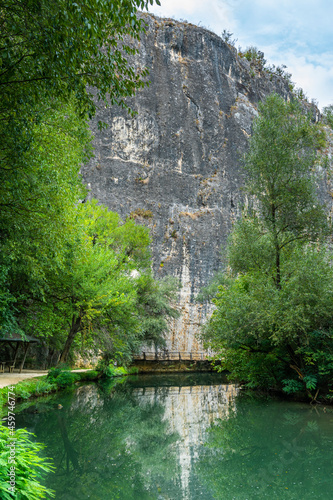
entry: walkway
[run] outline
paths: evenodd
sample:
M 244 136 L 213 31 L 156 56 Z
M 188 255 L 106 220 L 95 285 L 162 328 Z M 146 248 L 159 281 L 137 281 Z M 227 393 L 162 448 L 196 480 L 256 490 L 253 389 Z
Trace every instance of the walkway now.
M 14 385 L 22 381 L 27 379 L 39 377 L 47 375 L 48 371 L 46 370 L 34 370 L 36 371 L 28 370 L 23 370 L 22 373 L 0 373 L 0 389 L 9 385 Z M 91 371 L 88 369 L 79 369 L 75 370 L 72 370 L 72 372 L 80 372 Z

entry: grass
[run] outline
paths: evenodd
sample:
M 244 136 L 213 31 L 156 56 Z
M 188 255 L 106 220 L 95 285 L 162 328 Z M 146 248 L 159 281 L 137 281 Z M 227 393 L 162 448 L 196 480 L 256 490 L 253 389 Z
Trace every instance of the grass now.
M 25 400 L 36 397 L 47 395 L 52 392 L 55 392 L 73 384 L 76 382 L 85 381 L 90 381 L 95 380 L 99 377 L 99 373 L 96 371 L 81 372 L 75 373 L 69 371 L 67 372 L 63 371 L 62 374 L 70 374 L 70 377 L 62 376 L 59 380 L 51 378 L 47 375 L 33 379 L 24 380 L 12 386 L 8 386 L 0 389 L 0 401 L 1 413 L 4 413 L 4 408 L 8 402 L 8 392 L 14 393 L 15 397 L 15 401 Z

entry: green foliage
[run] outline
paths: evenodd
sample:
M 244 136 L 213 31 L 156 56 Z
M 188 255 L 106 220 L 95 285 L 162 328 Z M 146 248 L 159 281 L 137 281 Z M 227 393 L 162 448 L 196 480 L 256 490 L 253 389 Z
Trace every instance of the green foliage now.
M 260 114 L 254 125 L 254 130 L 244 164 L 248 175 L 247 192 L 256 197 L 256 209 L 250 207 L 235 225 L 227 249 L 227 269 L 211 288 L 211 292 L 218 288 L 214 301 L 216 307 L 203 335 L 210 346 L 222 360 L 222 367 L 229 370 L 233 378 L 252 387 L 279 388 L 288 393 L 299 392 L 301 386 L 311 399 L 316 399 L 319 388 L 324 394 L 329 394 L 332 382 L 333 322 L 333 274 L 329 252 L 324 243 L 329 230 L 324 207 L 317 200 L 312 174 L 319 162 L 315 149 L 323 140 L 321 128 L 311 123 L 309 117 L 303 115 L 297 103 L 286 103 L 278 95 L 271 95 L 259 107 Z
M 72 104 L 65 106 L 55 102 L 51 109 L 45 109 L 44 116 L 45 121 L 34 123 L 31 127 L 31 143 L 29 149 L 22 151 L 20 147 L 20 137 L 12 144 L 8 156 L 2 159 L 0 173 L 0 235 L 0 265 L 2 281 L 0 331 L 17 330 L 27 326 L 20 324 L 20 316 L 27 318 L 26 311 L 33 301 L 44 302 L 47 288 L 46 273 L 52 273 L 56 275 L 64 264 L 68 241 L 72 237 L 74 219 L 76 211 L 75 204 L 85 191 L 78 175 L 80 164 L 87 158 L 91 136 L 87 129 L 86 123 L 79 120 L 74 111 Z
M 74 373 L 63 371 L 58 376 L 55 381 L 56 385 L 60 388 L 63 388 L 71 386 L 75 383 L 74 382 L 78 380 L 76 374 Z
M 123 367 L 118 367 L 116 366 L 114 361 L 113 360 L 101 359 L 98 363 L 96 369 L 102 378 L 112 378 L 118 376 L 122 376 L 127 375 L 127 370 Z
M 136 52 L 133 40 L 137 40 L 144 29 L 144 22 L 136 17 L 137 9 L 146 9 L 150 3 L 146 0 L 88 0 L 83 0 L 79 3 L 62 0 L 53 3 L 43 0 L 37 3 L 21 1 L 5 0 L 2 4 L 1 70 L 0 83 L 5 92 L 1 108 L 13 107 L 13 98 L 18 107 L 22 108 L 22 102 L 39 102 L 41 95 L 47 98 L 65 97 L 74 92 L 81 111 L 93 114 L 96 106 L 90 89 L 95 86 L 98 98 L 106 101 L 106 96 L 110 95 L 110 103 L 126 106 L 124 98 L 133 94 L 136 88 L 142 87 L 147 70 L 141 67 L 133 68 L 128 62 L 128 57 Z
M 47 377 L 50 382 L 58 388 L 62 389 L 71 386 L 79 379 L 78 374 L 74 373 L 71 372 L 71 371 L 56 367 L 57 368 L 51 368 L 48 373 L 48 377 Z
M 105 105 L 118 104 L 128 109 L 125 99 L 146 84 L 147 68 L 132 65 L 138 41 L 145 28 L 144 19 L 136 16 L 138 8 L 145 9 L 153 0 L 85 0 L 79 4 L 61 0 L 56 3 L 5 0 L 1 5 L 0 86 L 3 90 L 0 108 L 0 136 L 1 140 L 0 163 L 0 333 L 15 330 L 43 338 L 53 350 L 63 350 L 62 359 L 66 360 L 72 345 L 78 346 L 77 333 L 81 334 L 82 344 L 91 345 L 98 334 L 102 348 L 110 339 L 115 351 L 128 358 L 138 347 L 142 333 L 136 322 L 136 291 L 131 274 L 134 269 L 142 272 L 150 267 L 148 231 L 129 220 L 123 223 L 118 216 L 95 203 L 79 203 L 87 196 L 79 175 L 80 168 L 92 155 L 91 136 L 86 119 L 95 113 L 97 98 L 103 100 Z
M 45 396 L 60 389 L 70 386 L 77 381 L 94 381 L 98 379 L 101 374 L 95 370 L 83 372 L 70 373 L 69 371 L 65 372 L 61 369 L 50 369 L 48 376 L 25 380 L 15 385 L 15 396 L 16 400 L 26 400 L 40 396 Z M 0 408 L 2 408 L 2 413 L 7 414 L 6 405 L 8 401 L 8 387 L 0 388 Z M 58 375 L 66 373 L 63 375 L 57 380 Z
M 291 80 L 292 74 L 286 71 L 287 65 L 275 66 L 274 64 L 268 65 L 263 52 L 256 47 L 252 46 L 244 50 L 240 46 L 237 54 L 241 57 L 247 59 L 250 63 L 252 69 L 251 69 L 250 73 L 253 78 L 255 75 L 255 71 L 264 72 L 272 81 L 272 77 L 274 76 L 279 79 L 283 79 L 287 84 L 290 91 L 294 93 L 297 98 L 304 99 L 306 98 L 305 94 L 302 95 L 302 89 L 294 90 L 295 84 Z
M 137 305 L 140 321 L 140 325 L 143 341 L 149 345 L 154 345 L 156 348 L 165 346 L 165 341 L 164 336 L 168 329 L 168 320 L 179 317 L 179 312 L 174 306 L 179 288 L 179 280 L 173 277 L 166 277 L 160 280 L 154 280 L 149 272 L 137 278 L 138 293 L 137 296 Z
M 9 500 L 13 498 L 19 498 L 23 500 L 31 500 L 54 497 L 52 490 L 45 488 L 40 482 L 43 478 L 45 473 L 53 471 L 54 468 L 49 460 L 40 456 L 40 452 L 45 447 L 41 444 L 31 441 L 30 437 L 32 434 L 23 429 L 16 430 L 13 437 L 8 429 L 4 425 L 0 425 L 0 491 L 2 500 Z M 14 467 L 15 473 L 15 492 L 9 491 L 9 477 L 10 467 Z M 12 462 L 10 445 L 14 443 L 15 459 Z
M 240 56 L 245 58 L 246 59 L 254 66 L 258 69 L 260 69 L 260 70 L 265 68 L 266 60 L 264 57 L 264 53 L 253 46 L 249 46 L 245 51 L 246 52 L 240 52 L 239 54 Z
M 228 30 L 224 29 L 221 34 L 221 37 L 224 42 L 230 45 L 235 46 L 237 39 L 233 39 L 233 33 Z
M 328 105 L 330 106 L 325 107 L 322 114 L 324 123 L 328 125 L 332 130 L 333 128 L 333 105 Z

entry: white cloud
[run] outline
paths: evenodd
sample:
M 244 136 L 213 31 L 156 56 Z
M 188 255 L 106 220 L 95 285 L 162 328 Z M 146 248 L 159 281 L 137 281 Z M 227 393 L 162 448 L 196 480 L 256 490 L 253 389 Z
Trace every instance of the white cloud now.
M 151 7 L 151 11 L 162 17 L 173 17 L 177 19 L 186 19 L 193 24 L 202 25 L 219 34 L 225 29 L 233 32 L 233 38 L 239 39 L 236 46 L 240 45 L 244 48 L 251 45 L 257 46 L 259 50 L 263 51 L 269 63 L 277 65 L 286 64 L 297 86 L 302 87 L 309 97 L 317 99 L 321 107 L 333 102 L 333 85 L 332 62 L 333 32 L 332 28 L 333 10 L 333 0 L 212 0 L 208 3 L 198 0 L 161 0 L 162 6 Z
M 294 54 L 284 54 L 285 63 L 290 68 L 292 68 L 292 80 L 305 91 L 306 95 L 311 99 L 313 98 L 318 101 L 319 105 L 321 108 L 330 104 L 333 104 L 333 96 L 332 92 L 333 86 L 333 58 L 332 54 L 323 54 L 319 65 L 317 55 L 311 56 L 298 56 Z
M 232 11 L 232 7 L 229 6 L 227 2 L 219 0 L 211 0 L 207 5 L 201 0 L 161 0 L 161 6 L 153 5 L 149 10 L 156 15 L 162 17 L 173 17 L 178 20 L 185 19 L 194 24 L 199 25 L 203 25 L 219 34 L 225 29 L 229 29 L 234 24 Z

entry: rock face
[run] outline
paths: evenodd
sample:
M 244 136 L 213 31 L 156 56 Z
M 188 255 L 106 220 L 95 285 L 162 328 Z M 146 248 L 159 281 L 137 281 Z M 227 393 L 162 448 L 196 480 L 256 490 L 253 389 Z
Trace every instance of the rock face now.
M 151 229 L 153 263 L 156 276 L 177 275 L 182 283 L 179 300 L 182 316 L 169 327 L 168 346 L 170 351 L 201 352 L 202 348 L 195 337 L 201 322 L 209 311 L 195 302 L 195 296 L 222 264 L 224 246 L 234 220 L 239 216 L 241 207 L 248 202 L 241 190 L 243 179 L 240 158 L 246 149 L 253 119 L 257 114 L 257 102 L 273 91 L 287 97 L 289 91 L 287 82 L 280 78 L 255 71 L 246 60 L 239 57 L 236 50 L 216 35 L 200 27 L 165 19 L 156 18 L 146 15 L 148 30 L 139 43 L 139 53 L 135 58 L 135 64 L 148 67 L 150 85 L 128 101 L 137 114 L 134 119 L 118 106 L 100 109 L 91 125 L 95 138 L 95 158 L 82 169 L 83 178 L 90 188 L 90 194 L 125 218 L 130 214 Z M 109 127 L 99 132 L 97 127 L 98 119 L 108 123 Z

